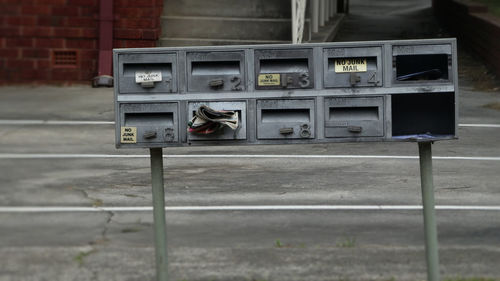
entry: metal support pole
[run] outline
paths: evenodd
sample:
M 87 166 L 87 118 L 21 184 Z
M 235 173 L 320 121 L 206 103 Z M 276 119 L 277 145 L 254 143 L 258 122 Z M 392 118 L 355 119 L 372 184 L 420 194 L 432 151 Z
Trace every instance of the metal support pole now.
M 427 271 L 428 281 L 440 281 L 438 248 L 437 229 L 435 217 L 435 208 L 434 191 L 432 165 L 432 152 L 431 148 L 432 144 L 431 142 L 418 142 L 419 149 L 420 169 L 423 206 L 424 224 L 425 231 L 426 253 Z
M 329 10 L 330 0 L 325 0 L 325 6 L 324 10 L 325 16 L 325 22 L 328 22 L 329 20 Z
M 312 31 L 313 32 L 315 33 L 318 32 L 319 20 L 319 0 L 311 0 L 310 8 L 311 12 Z
M 319 0 L 319 26 L 324 26 L 325 24 L 325 13 L 324 15 L 325 1 L 327 0 Z
M 155 250 L 156 260 L 156 276 L 158 281 L 167 281 L 168 262 L 167 261 L 167 240 L 166 231 L 165 208 L 164 190 L 163 171 L 163 163 L 162 148 L 150 148 L 150 153 L 151 171 L 153 203 L 154 227 Z
M 330 7 L 330 18 L 333 18 L 334 17 L 337 4 L 336 5 L 336 0 L 331 0 Z

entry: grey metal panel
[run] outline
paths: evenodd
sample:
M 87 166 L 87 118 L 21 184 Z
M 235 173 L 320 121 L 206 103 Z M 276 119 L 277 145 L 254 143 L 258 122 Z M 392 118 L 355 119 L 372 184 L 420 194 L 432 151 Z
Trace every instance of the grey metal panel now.
M 283 99 L 279 100 L 257 100 L 257 139 L 311 139 L 315 138 L 315 101 L 311 99 L 298 100 Z
M 132 53 L 130 54 L 119 54 L 118 57 L 119 62 L 118 71 L 118 75 L 114 76 L 118 78 L 119 89 L 120 93 L 156 93 L 160 92 L 169 93 L 173 93 L 177 92 L 177 53 L 152 53 L 136 54 Z M 135 76 L 137 71 L 161 71 L 163 81 L 155 82 L 153 87 L 144 87 L 140 84 L 136 83 Z
M 259 90 L 268 89 L 278 90 L 289 89 L 309 89 L 314 88 L 314 73 L 313 48 L 291 49 L 270 49 L 264 50 L 258 49 L 254 51 L 255 85 L 255 89 Z M 276 74 L 280 76 L 279 84 L 275 85 L 259 85 L 259 75 L 264 75 L 266 74 Z
M 179 141 L 179 135 L 178 108 L 178 104 L 173 102 L 168 103 L 123 103 L 119 105 L 121 118 L 120 125 L 122 127 L 133 127 L 137 129 L 137 134 L 136 136 L 138 144 L 153 144 L 176 143 Z M 149 138 L 145 135 L 150 134 Z M 154 136 L 150 137 L 152 133 Z
M 125 148 L 206 145 L 296 144 L 339 142 L 390 141 L 411 141 L 411 138 L 397 138 L 407 133 L 405 122 L 411 127 L 425 110 L 432 108 L 424 125 L 419 126 L 419 132 L 428 128 L 437 132 L 445 132 L 434 140 L 456 139 L 458 111 L 457 56 L 455 39 L 431 39 L 427 40 L 406 40 L 388 41 L 266 45 L 123 49 L 114 50 L 115 96 L 116 146 Z M 215 91 L 208 89 L 188 89 L 189 79 L 192 69 L 188 69 L 189 61 L 187 54 L 216 53 L 231 60 L 232 53 L 243 54 L 239 70 L 245 74 L 242 91 Z M 325 70 L 330 50 L 343 49 L 365 56 L 376 53 L 381 55 L 376 59 L 381 81 L 379 87 L 357 86 L 340 86 L 335 82 L 327 86 L 329 78 Z M 241 120 L 247 129 L 238 131 L 236 137 L 230 132 L 210 136 L 194 136 L 187 133 L 187 124 L 191 116 L 190 112 L 200 103 L 221 104 L 231 103 L 245 115 Z M 412 55 L 431 55 L 446 54 L 449 80 L 430 81 L 426 80 L 404 82 L 394 81 L 393 57 Z M 264 70 L 274 71 L 277 67 L 279 73 L 292 73 L 292 79 L 304 69 L 308 72 L 310 80 L 308 88 L 297 87 L 296 83 L 287 88 L 281 86 L 255 89 L 260 71 L 259 58 L 277 61 L 290 59 L 286 63 L 266 64 Z M 142 88 L 131 74 L 136 68 L 128 68 L 125 76 L 123 64 L 164 65 L 172 62 L 172 81 L 176 81 L 176 91 L 156 82 L 154 88 Z M 177 142 L 168 142 L 140 138 L 147 130 L 168 127 L 177 117 Z M 344 118 L 352 122 L 373 122 L 372 126 L 365 123 L 361 133 L 345 133 L 345 128 L 333 133 L 334 128 L 328 128 L 329 122 L 341 122 Z M 120 143 L 120 131 L 125 122 L 139 124 L 138 143 Z M 342 97 L 359 109 L 340 111 L 341 115 L 330 115 L 328 103 Z M 150 104 L 176 104 L 176 114 L 158 114 Z M 121 104 L 149 104 L 134 114 L 125 117 Z M 300 138 L 300 128 L 294 126 L 305 120 L 310 120 L 311 135 Z M 268 100 L 273 100 L 292 111 L 283 110 L 273 115 L 273 107 L 265 108 Z M 354 120 L 345 116 L 374 115 L 376 111 L 381 122 L 373 120 Z M 286 137 L 276 131 L 276 127 L 289 128 L 292 123 L 294 135 Z M 414 110 L 412 102 L 414 98 L 422 109 Z M 435 101 L 441 102 L 443 106 L 424 106 Z M 359 102 L 364 99 L 370 101 L 377 100 L 375 107 L 368 102 Z M 262 122 L 262 107 L 265 111 L 266 122 Z M 149 120 L 152 126 L 143 125 Z M 439 124 L 434 125 L 432 120 L 436 119 Z M 279 120 L 283 113 L 287 118 Z M 294 61 L 299 63 L 294 69 Z M 393 137 L 394 128 L 397 136 Z M 355 57 L 351 52 L 346 54 Z M 370 128 L 376 132 L 370 133 Z M 272 131 L 265 130 L 266 126 Z M 394 105 L 397 110 L 393 112 Z
M 239 126 L 235 131 L 225 126 L 223 130 L 207 135 L 188 133 L 187 136 L 188 141 L 205 140 L 247 140 L 247 107 L 245 101 L 226 101 L 222 102 L 208 101 L 197 101 L 195 102 L 188 102 L 187 114 L 188 118 L 187 119 L 188 121 L 192 119 L 197 109 L 202 105 L 206 105 L 215 110 L 220 110 L 237 111 L 239 120 Z
M 324 85 L 326 88 L 335 87 L 365 87 L 382 86 L 383 82 L 382 77 L 383 72 L 382 53 L 382 47 L 364 47 L 360 48 L 356 47 L 344 48 L 332 48 L 324 49 L 323 67 L 324 75 Z M 342 72 L 337 72 L 335 68 L 336 64 L 344 64 L 340 66 L 347 68 L 356 66 L 350 66 L 349 62 L 355 60 L 361 60 L 366 59 L 366 71 L 357 70 Z M 352 76 L 355 76 L 354 82 Z
M 399 85 L 424 84 L 430 85 L 438 83 L 450 83 L 454 81 L 453 74 L 454 67 L 452 63 L 452 58 L 457 56 L 452 54 L 452 44 L 436 44 L 414 45 L 399 45 L 394 44 L 392 48 L 392 84 L 395 86 Z M 418 78 L 418 80 L 412 80 L 398 81 L 398 72 L 403 68 L 405 68 L 405 72 L 413 72 L 415 73 L 427 70 L 438 69 L 443 72 L 444 77 L 440 78 Z
M 325 137 L 330 138 L 355 137 L 380 137 L 384 136 L 384 102 L 383 97 L 355 98 L 349 97 L 325 98 Z
M 187 80 L 188 92 L 210 92 L 233 91 L 242 91 L 246 90 L 246 78 L 245 55 L 243 51 L 237 52 L 188 52 L 186 55 Z M 215 81 L 221 82 L 220 85 L 209 85 Z

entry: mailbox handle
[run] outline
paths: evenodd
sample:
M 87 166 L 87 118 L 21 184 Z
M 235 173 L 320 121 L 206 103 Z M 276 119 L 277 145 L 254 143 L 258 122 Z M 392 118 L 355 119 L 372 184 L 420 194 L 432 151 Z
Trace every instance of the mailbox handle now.
M 224 84 L 224 80 L 222 79 L 213 79 L 215 80 L 210 80 L 209 82 L 209 86 L 212 88 L 218 88 L 223 86 Z
M 284 135 L 293 134 L 294 129 L 290 127 L 291 128 L 281 128 L 279 129 L 279 133 Z
M 157 137 L 157 132 L 155 131 L 146 131 L 143 135 L 144 139 L 152 139 Z
M 362 131 L 362 127 L 360 126 L 348 126 L 348 128 L 347 128 L 349 132 L 354 133 L 361 133 Z

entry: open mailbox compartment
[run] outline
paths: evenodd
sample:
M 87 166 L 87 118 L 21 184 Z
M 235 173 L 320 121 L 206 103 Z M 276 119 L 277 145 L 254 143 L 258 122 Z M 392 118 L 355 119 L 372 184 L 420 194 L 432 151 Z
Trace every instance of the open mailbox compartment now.
M 410 139 L 415 138 L 419 135 L 425 135 L 436 138 L 453 138 L 456 134 L 456 124 L 455 115 L 456 117 L 455 94 L 452 92 L 446 92 L 442 93 L 425 93 L 403 94 L 393 94 L 391 98 L 392 110 L 392 135 L 393 139 Z
M 188 133 L 187 137 L 188 141 L 197 141 L 236 140 L 247 140 L 247 106 L 246 101 L 193 101 L 188 103 L 187 115 L 188 121 L 192 119 L 200 106 L 205 105 L 215 110 L 219 110 L 236 111 L 238 114 L 238 128 L 235 130 L 225 126 L 221 129 L 211 134 L 204 134 Z
M 332 97 L 330 98 L 325 98 L 325 138 L 342 138 L 365 137 L 384 137 L 384 97 L 357 97 L 353 98 L 347 97 Z
M 305 89 L 310 89 L 314 88 L 314 75 L 313 48 L 308 49 L 265 49 L 267 50 L 256 49 L 254 53 L 255 81 L 255 89 L 260 90 Z
M 121 123 L 120 122 L 121 132 L 121 144 L 133 144 L 146 145 L 155 144 L 159 145 L 167 143 L 177 143 L 179 140 L 178 128 L 179 130 L 178 115 L 178 103 L 174 102 L 166 103 L 124 103 L 120 104 Z
M 270 100 L 257 100 L 257 139 L 315 139 L 315 99 L 298 99 Z
M 392 47 L 392 84 L 399 84 L 446 83 L 453 81 L 453 71 L 452 48 L 451 44 L 439 44 L 435 45 L 397 45 Z
M 118 81 L 120 93 L 177 93 L 177 53 L 148 54 L 140 53 L 131 53 L 129 54 L 119 54 L 119 70 Z
M 382 48 L 380 47 L 347 47 L 345 48 L 328 48 L 323 50 L 324 54 L 324 87 L 328 88 L 351 87 L 367 87 L 382 86 Z
M 209 92 L 232 91 L 242 91 L 246 90 L 245 59 L 244 51 L 233 52 L 189 52 L 186 54 L 187 72 L 187 82 L 188 92 Z

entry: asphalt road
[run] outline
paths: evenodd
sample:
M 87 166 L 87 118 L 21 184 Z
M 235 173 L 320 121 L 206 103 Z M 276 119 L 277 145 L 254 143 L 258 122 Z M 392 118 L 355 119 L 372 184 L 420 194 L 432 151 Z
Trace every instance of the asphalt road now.
M 167 214 L 170 280 L 288 280 L 421 280 L 426 278 L 422 212 L 417 208 L 421 201 L 417 145 L 410 143 L 367 143 L 361 144 L 328 144 L 301 146 L 198 147 L 165 149 L 166 203 L 168 207 L 188 207 L 211 206 L 212 210 L 190 210 L 168 209 Z M 0 93 L 0 280 L 154 280 L 154 255 L 151 211 L 123 209 L 96 211 L 76 211 L 75 207 L 151 207 L 148 150 L 115 150 L 114 145 L 114 126 L 109 124 L 28 125 L 26 120 L 113 121 L 113 95 L 111 89 L 94 89 L 84 86 L 67 87 L 2 87 Z M 434 161 L 435 197 L 437 206 L 467 206 L 473 209 L 450 208 L 437 210 L 441 262 L 440 269 L 443 277 L 454 279 L 476 277 L 500 279 L 500 120 L 498 80 L 464 50 L 460 50 L 460 140 L 437 143 L 434 147 L 434 156 L 458 158 L 439 158 Z M 368 7 L 351 0 L 353 6 L 338 39 L 344 41 L 447 36 L 430 16 L 429 3 L 418 1 L 380 1 Z M 348 210 L 310 210 L 303 206 L 350 206 Z M 227 210 L 218 206 L 269 206 L 263 209 Z M 363 210 L 359 206 L 401 206 L 395 209 Z M 15 207 L 40 207 L 35 210 L 15 212 Z M 272 206 L 292 206 L 289 210 L 271 210 Z M 68 207 L 65 211 L 50 212 L 49 207 Z M 369 23 L 370 29 L 360 31 L 355 26 Z M 24 120 L 24 124 L 13 124 L 2 120 Z M 383 18 L 380 14 L 382 4 L 389 11 Z M 469 124 L 497 124 L 472 128 Z M 480 210 L 489 206 L 497 209 Z

